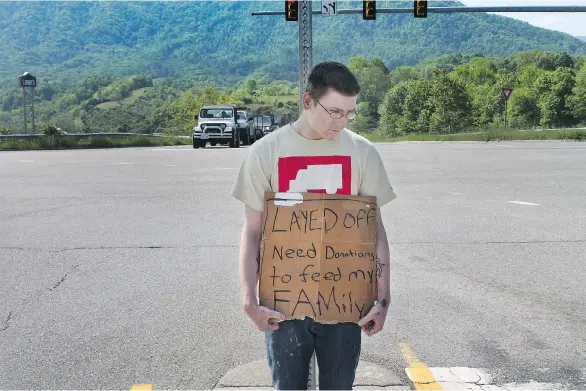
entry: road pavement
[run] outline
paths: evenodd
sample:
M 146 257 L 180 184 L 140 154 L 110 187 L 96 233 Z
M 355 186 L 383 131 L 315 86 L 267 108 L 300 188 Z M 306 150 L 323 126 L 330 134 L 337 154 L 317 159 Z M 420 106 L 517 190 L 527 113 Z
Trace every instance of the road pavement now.
M 154 389 L 211 389 L 246 383 L 246 374 L 257 378 L 259 387 L 266 383 L 264 340 L 240 309 L 237 256 L 244 207 L 228 195 L 247 149 L 168 147 L 160 148 L 0 152 L 0 389 L 127 389 L 137 384 L 149 384 Z M 382 209 L 392 253 L 392 301 L 385 330 L 372 338 L 364 336 L 360 379 L 371 379 L 384 372 L 390 380 L 380 386 L 414 389 L 425 370 L 444 388 L 509 389 L 529 384 L 534 388 L 584 389 L 586 382 L 586 143 L 557 142 L 443 143 L 399 143 L 377 144 L 399 198 Z M 359 386 L 375 386 L 375 381 L 364 380 Z

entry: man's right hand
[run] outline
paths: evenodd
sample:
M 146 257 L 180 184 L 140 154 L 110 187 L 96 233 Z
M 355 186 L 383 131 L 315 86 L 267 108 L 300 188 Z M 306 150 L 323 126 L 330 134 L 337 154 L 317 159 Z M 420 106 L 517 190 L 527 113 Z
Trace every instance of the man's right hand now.
M 253 322 L 256 328 L 261 331 L 275 331 L 279 329 L 278 321 L 286 319 L 285 314 L 271 310 L 266 307 L 258 305 L 247 305 L 244 309 L 247 314 Z

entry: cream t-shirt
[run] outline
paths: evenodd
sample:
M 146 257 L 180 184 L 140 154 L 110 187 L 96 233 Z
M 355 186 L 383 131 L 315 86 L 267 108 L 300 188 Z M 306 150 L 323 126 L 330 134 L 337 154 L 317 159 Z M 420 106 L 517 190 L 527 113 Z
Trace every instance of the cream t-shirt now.
M 396 198 L 385 168 L 378 152 L 372 142 L 347 129 L 343 129 L 335 140 L 309 140 L 300 135 L 288 124 L 270 133 L 253 144 L 249 149 L 242 163 L 231 195 L 245 204 L 259 211 L 264 211 L 264 192 L 307 192 L 336 194 L 376 196 L 379 208 Z

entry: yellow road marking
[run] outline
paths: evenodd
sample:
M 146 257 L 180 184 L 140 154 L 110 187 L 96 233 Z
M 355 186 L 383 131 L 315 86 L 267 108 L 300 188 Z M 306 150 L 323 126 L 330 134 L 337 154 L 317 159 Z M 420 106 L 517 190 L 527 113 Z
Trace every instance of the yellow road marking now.
M 152 384 L 135 384 L 129 389 L 132 390 L 152 390 Z
M 425 363 L 418 360 L 411 346 L 406 343 L 401 343 L 401 350 L 404 358 L 408 364 L 408 368 L 406 368 L 407 375 L 408 375 L 417 390 L 442 390 L 442 388 L 437 382 L 432 373 Z

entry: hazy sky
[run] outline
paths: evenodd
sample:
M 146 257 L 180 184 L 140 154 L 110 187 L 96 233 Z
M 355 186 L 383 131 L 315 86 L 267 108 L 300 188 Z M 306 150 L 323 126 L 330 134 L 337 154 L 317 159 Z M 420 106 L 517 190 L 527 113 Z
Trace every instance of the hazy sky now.
M 503 13 L 501 15 L 522 20 L 536 26 L 564 32 L 576 36 L 586 36 L 586 12 L 578 13 Z M 586 0 L 459 0 L 467 6 L 522 6 L 526 5 L 541 6 L 586 6 Z M 429 6 L 433 6 L 433 1 L 431 1 Z

